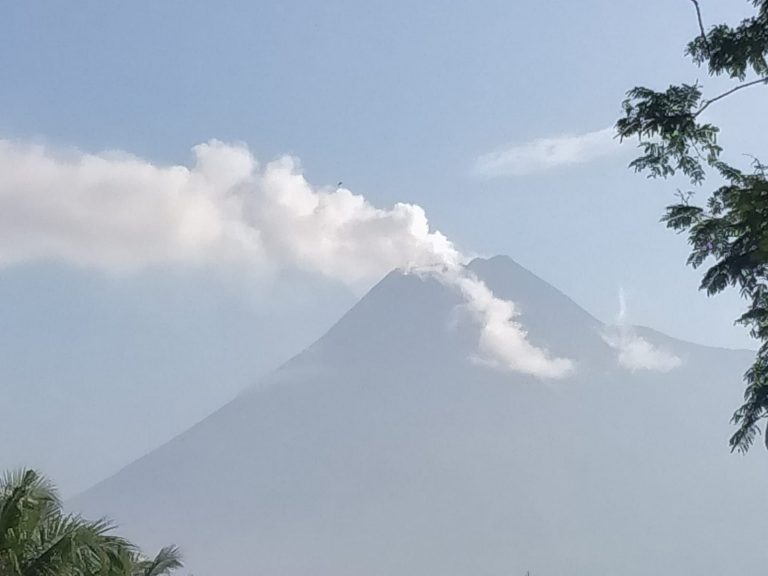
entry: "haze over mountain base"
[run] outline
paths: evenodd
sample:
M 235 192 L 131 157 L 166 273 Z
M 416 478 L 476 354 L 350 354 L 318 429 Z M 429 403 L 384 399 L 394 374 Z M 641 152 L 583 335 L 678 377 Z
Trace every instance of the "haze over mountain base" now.
M 608 328 L 558 291 L 507 258 L 474 261 L 469 267 L 499 296 L 516 302 L 531 343 L 576 363 L 573 376 L 555 382 L 495 369 L 476 358 L 478 332 L 455 293 L 427 276 L 392 272 L 317 342 L 251 390 L 182 435 L 77 498 L 70 506 L 90 516 L 108 515 L 148 550 L 173 542 L 184 549 L 189 571 L 197 576 L 224 574 L 229 576 L 506 575 L 511 574 L 597 576 L 760 574 L 765 566 L 764 526 L 768 511 L 764 491 L 768 462 L 759 450 L 744 458 L 728 453 L 729 415 L 740 401 L 741 375 L 753 358 L 750 352 L 709 348 L 678 341 L 646 329 L 631 329 L 636 337 L 680 361 L 667 371 L 627 369 L 605 335 Z

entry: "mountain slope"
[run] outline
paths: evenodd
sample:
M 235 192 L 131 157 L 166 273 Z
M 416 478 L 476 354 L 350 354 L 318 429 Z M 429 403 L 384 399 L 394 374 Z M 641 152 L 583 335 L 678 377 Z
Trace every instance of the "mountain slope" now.
M 544 383 L 531 377 L 495 371 L 472 360 L 477 332 L 463 317 L 457 296 L 436 281 L 393 271 L 318 341 L 251 390 L 198 425 L 81 496 L 72 505 L 90 515 L 109 514 L 140 542 L 152 547 L 173 541 L 183 546 L 194 574 L 346 575 L 501 574 L 635 575 L 760 573 L 765 562 L 761 535 L 768 509 L 762 490 L 768 467 L 761 453 L 740 459 L 727 453 L 728 415 L 739 399 L 738 378 L 752 357 L 747 353 L 710 349 L 666 339 L 663 343 L 684 360 L 681 367 L 666 374 L 625 371 L 602 336 L 603 325 L 565 296 L 508 259 L 496 258 L 470 266 L 500 296 L 514 299 L 532 341 L 577 361 L 577 375 L 562 382 Z

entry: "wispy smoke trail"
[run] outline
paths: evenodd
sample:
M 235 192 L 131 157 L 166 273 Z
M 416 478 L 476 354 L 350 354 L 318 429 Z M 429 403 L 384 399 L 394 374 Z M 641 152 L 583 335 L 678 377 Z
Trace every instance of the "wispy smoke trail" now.
M 627 303 L 624 288 L 619 288 L 618 298 L 619 302 L 619 310 L 616 320 L 616 324 L 605 331 L 603 335 L 604 341 L 616 351 L 619 365 L 632 371 L 641 370 L 648 370 L 662 372 L 668 372 L 679 366 L 682 362 L 680 358 L 673 353 L 655 346 L 637 334 L 635 330 L 627 321 Z

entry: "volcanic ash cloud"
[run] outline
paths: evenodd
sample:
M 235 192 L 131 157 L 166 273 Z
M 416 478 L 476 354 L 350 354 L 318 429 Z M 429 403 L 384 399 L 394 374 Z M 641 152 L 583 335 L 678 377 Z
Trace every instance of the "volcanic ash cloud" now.
M 198 266 L 243 265 L 264 276 L 280 269 L 294 269 L 331 278 L 361 291 L 396 267 L 431 275 L 460 294 L 479 329 L 477 358 L 496 368 L 547 378 L 561 378 L 575 370 L 572 360 L 552 357 L 529 342 L 513 303 L 497 298 L 487 286 L 462 266 L 468 260 L 441 232 L 431 229 L 424 210 L 416 204 L 398 203 L 388 209 L 377 208 L 360 195 L 341 187 L 314 187 L 305 180 L 297 160 L 288 156 L 261 166 L 246 146 L 212 141 L 195 146 L 192 166 L 161 166 L 125 153 L 111 152 L 96 154 L 62 151 L 0 139 L 0 267 L 35 260 L 53 260 L 112 273 L 125 274 L 156 266 L 179 264 Z

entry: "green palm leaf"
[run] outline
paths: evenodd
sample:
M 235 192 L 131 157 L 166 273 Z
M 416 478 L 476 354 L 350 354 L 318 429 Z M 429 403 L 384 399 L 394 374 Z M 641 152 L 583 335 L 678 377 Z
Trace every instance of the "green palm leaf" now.
M 174 546 L 163 548 L 154 558 L 146 559 L 129 541 L 112 533 L 115 525 L 105 519 L 90 521 L 78 515 L 64 514 L 56 491 L 51 483 L 35 471 L 24 469 L 7 473 L 0 478 L 0 576 L 164 576 L 182 566 L 180 551 Z

